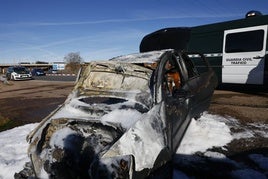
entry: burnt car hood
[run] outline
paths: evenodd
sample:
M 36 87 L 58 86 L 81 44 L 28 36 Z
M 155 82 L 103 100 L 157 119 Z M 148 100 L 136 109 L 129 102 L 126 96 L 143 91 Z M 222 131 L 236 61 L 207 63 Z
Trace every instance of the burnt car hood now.
M 36 128 L 28 137 L 30 144 L 28 153 L 32 161 L 36 176 L 41 177 L 51 177 L 55 176 L 65 178 L 80 173 L 92 171 L 91 174 L 96 176 L 104 170 L 99 166 L 105 164 L 105 171 L 109 174 L 114 173 L 121 175 L 118 168 L 126 168 L 124 172 L 126 176 L 133 175 L 131 174 L 133 167 L 137 171 L 153 168 L 160 152 L 164 150 L 166 137 L 163 132 L 164 124 L 161 120 L 160 112 L 161 105 L 155 105 L 151 110 L 144 104 L 130 99 L 108 96 L 104 94 L 96 96 L 92 95 L 88 96 L 78 96 L 77 92 L 73 92 L 68 98 L 64 104 L 55 111 Z M 110 166 L 118 166 L 116 169 Z M 167 160 L 169 160 L 168 154 L 166 155 Z M 66 173 L 66 169 L 71 171 Z

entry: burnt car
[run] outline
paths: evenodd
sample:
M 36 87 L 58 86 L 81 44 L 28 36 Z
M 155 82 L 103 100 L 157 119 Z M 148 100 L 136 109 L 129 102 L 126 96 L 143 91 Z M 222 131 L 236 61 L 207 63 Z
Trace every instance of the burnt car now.
M 200 54 L 193 54 L 171 50 L 162 50 L 116 57 L 107 61 L 100 61 L 92 62 L 82 68 L 75 86 L 72 92 L 64 103 L 47 117 L 28 135 L 27 139 L 30 144 L 28 151 L 31 163 L 27 169 L 29 176 L 40 178 L 145 178 L 164 165 L 172 159 L 172 155 L 175 153 L 192 118 L 198 118 L 209 106 L 217 81 L 215 74 L 208 64 L 204 56 Z M 26 169 L 16 176 L 26 175 Z

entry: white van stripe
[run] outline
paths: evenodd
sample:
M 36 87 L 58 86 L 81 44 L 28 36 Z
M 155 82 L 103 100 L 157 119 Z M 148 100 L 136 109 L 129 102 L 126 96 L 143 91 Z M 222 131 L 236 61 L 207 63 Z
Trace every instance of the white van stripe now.
M 209 54 L 204 54 L 205 57 L 222 57 L 222 53 L 211 53 Z M 197 53 L 196 55 L 189 55 L 189 57 L 195 58 L 200 57 Z

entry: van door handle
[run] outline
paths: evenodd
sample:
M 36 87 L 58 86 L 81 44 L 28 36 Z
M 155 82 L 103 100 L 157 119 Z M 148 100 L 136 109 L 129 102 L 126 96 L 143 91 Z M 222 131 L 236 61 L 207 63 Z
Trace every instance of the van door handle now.
M 257 56 L 255 57 L 252 58 L 254 59 L 258 59 L 263 58 L 265 57 Z

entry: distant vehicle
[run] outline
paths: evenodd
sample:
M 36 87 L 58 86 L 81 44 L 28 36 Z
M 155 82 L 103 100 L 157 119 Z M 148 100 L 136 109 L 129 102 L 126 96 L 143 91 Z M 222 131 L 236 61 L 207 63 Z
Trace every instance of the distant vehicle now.
M 28 151 L 32 163 L 21 173 L 25 176 L 40 178 L 145 178 L 171 160 L 172 156 L 176 151 L 191 119 L 200 117 L 201 113 L 208 109 L 212 95 L 217 84 L 217 77 L 203 55 L 177 52 L 172 50 L 163 50 L 117 57 L 107 61 L 91 62 L 82 68 L 73 91 L 65 103 L 47 117 L 28 135 L 27 139 L 30 144 Z M 189 55 L 198 56 L 204 67 L 201 72 L 197 70 Z
M 50 69 L 48 72 L 48 74 L 58 74 L 58 70 Z
M 45 76 L 46 74 L 43 69 L 38 68 L 34 68 L 31 72 L 32 75 L 35 76 Z
M 268 15 L 263 15 L 257 11 L 251 11 L 246 14 L 246 18 L 217 23 L 185 28 L 186 27 L 165 28 L 146 35 L 142 40 L 140 46 L 140 52 L 165 49 L 173 49 L 191 51 L 197 51 L 202 53 L 205 55 L 218 76 L 219 84 L 232 84 L 249 85 L 268 86 Z
M 6 74 L 7 81 L 8 80 L 27 80 L 32 79 L 32 75 L 28 69 L 22 66 L 10 66 L 12 67 L 8 67 Z

